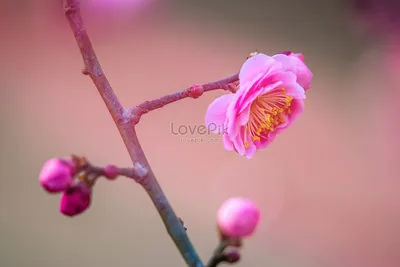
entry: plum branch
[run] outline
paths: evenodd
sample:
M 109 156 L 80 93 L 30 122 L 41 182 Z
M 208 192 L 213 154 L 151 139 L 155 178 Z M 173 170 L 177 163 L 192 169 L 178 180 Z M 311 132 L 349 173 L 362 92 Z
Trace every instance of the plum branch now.
M 122 106 L 118 98 L 114 92 L 98 60 L 87 32 L 84 26 L 80 11 L 79 0 L 62 0 L 65 15 L 68 21 L 78 46 L 84 62 L 84 67 L 82 73 L 89 76 L 95 85 L 115 123 L 123 140 L 132 161 L 134 167 L 140 166 L 143 175 L 137 181 L 145 190 L 151 199 L 164 223 L 166 229 L 188 266 L 195 267 L 203 267 L 204 265 L 194 248 L 186 233 L 185 229 L 180 220 L 176 215 L 159 184 L 147 160 L 144 152 L 140 144 L 136 133 L 135 124 L 137 124 L 141 115 L 165 105 L 187 97 L 191 97 L 196 98 L 206 91 L 216 90 L 214 89 L 234 90 L 238 79 L 238 74 L 225 79 L 198 87 L 192 87 L 156 100 L 146 102 L 132 109 L 127 109 Z M 101 172 L 103 171 L 92 166 L 91 172 Z

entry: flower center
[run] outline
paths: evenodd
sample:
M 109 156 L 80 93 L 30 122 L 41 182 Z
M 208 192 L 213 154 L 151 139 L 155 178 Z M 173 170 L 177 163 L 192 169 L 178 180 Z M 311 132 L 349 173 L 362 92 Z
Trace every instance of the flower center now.
M 272 90 L 272 91 L 260 96 L 251 104 L 250 111 L 249 120 L 245 127 L 244 138 L 245 142 L 244 145 L 246 149 L 250 146 L 247 140 L 249 134 L 253 142 L 260 139 L 261 136 L 265 136 L 269 133 L 274 131 L 276 127 L 285 121 L 285 115 L 292 112 L 290 108 L 293 98 L 292 96 L 287 96 L 284 88 L 279 89 Z

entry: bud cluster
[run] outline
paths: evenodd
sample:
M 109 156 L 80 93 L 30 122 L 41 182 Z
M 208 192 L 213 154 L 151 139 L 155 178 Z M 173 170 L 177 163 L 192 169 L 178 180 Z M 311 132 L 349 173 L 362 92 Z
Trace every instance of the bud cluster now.
M 61 193 L 60 210 L 61 213 L 67 216 L 74 216 L 82 213 L 87 210 L 91 203 L 92 193 L 92 188 L 97 178 L 102 175 L 111 180 L 115 180 L 119 173 L 119 168 L 113 165 L 108 165 L 103 168 L 93 168 L 84 157 L 73 156 L 69 158 L 53 158 L 47 161 L 43 166 L 39 176 L 39 181 L 43 189 L 52 194 Z

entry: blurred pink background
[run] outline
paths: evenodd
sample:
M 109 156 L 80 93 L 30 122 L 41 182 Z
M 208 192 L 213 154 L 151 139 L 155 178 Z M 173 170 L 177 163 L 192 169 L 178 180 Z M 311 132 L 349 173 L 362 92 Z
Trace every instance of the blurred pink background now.
M 276 139 L 272 146 L 248 160 L 223 149 L 222 143 L 208 143 L 206 139 L 219 136 L 203 136 L 204 141 L 196 144 L 186 143 L 171 133 L 171 125 L 203 125 L 206 107 L 223 91 L 208 93 L 196 100 L 187 99 L 146 115 L 138 126 L 138 134 L 148 158 L 176 213 L 184 219 L 191 239 L 203 259 L 207 260 L 217 242 L 215 218 L 219 205 L 229 196 L 245 196 L 257 202 L 262 209 L 263 219 L 255 236 L 246 240 L 239 266 L 392 267 L 400 266 L 400 184 L 398 166 L 400 155 L 399 133 L 400 57 L 398 39 L 394 36 L 369 37 L 343 2 L 310 0 L 230 1 L 152 1 L 120 13 L 84 7 L 84 17 L 96 51 L 107 76 L 124 105 L 131 106 L 184 88 L 196 83 L 204 83 L 225 77 L 238 71 L 248 53 L 256 50 L 270 55 L 287 49 L 303 53 L 315 78 L 307 97 L 305 113 L 290 129 Z M 58 213 L 58 196 L 47 195 L 38 185 L 38 174 L 43 163 L 50 157 L 75 154 L 85 155 L 96 164 L 114 163 L 120 166 L 130 166 L 129 157 L 109 114 L 90 79 L 81 74 L 82 60 L 72 34 L 64 18 L 58 0 L 27 1 L 1 1 L 0 82 L 0 120 L 1 124 L 0 181 L 0 267 L 31 266 L 83 267 L 92 266 L 185 266 L 147 195 L 135 182 L 122 179 L 114 183 L 102 180 L 96 185 L 93 204 L 87 212 L 73 220 Z

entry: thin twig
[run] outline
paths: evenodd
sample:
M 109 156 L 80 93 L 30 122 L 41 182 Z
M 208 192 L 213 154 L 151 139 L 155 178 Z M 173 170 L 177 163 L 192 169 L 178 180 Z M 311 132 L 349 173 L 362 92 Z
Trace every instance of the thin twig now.
M 138 182 L 140 182 L 142 178 L 143 180 L 144 175 L 142 174 L 145 174 L 140 172 L 142 171 L 135 168 L 118 168 L 117 171 L 116 175 L 125 177 L 130 178 Z M 107 176 L 107 174 L 105 171 L 104 167 L 101 167 L 92 165 L 88 165 L 84 170 L 85 172 L 90 173 L 96 174 L 98 176 Z
M 220 263 L 221 263 L 224 256 L 223 253 L 226 248 L 227 248 L 228 244 L 228 243 L 221 240 L 215 250 L 214 250 L 212 255 L 209 261 L 206 266 L 207 267 L 215 267 Z
M 130 112 L 131 120 L 136 124 L 140 121 L 141 116 L 149 112 L 163 107 L 168 104 L 187 98 L 197 98 L 199 95 L 193 94 L 193 86 L 185 89 L 162 97 L 151 101 L 147 101 L 131 109 Z M 237 89 L 238 81 L 238 74 L 235 74 L 223 79 L 205 84 L 196 86 L 201 89 L 200 95 L 204 92 L 222 89 L 235 93 Z
M 237 263 L 240 259 L 240 254 L 238 250 L 236 250 L 226 251 L 228 247 L 232 247 L 239 248 L 242 244 L 242 243 L 241 239 L 240 239 L 221 238 L 219 243 L 212 255 L 206 266 L 207 267 L 216 267 L 220 264 L 223 263 L 227 263 L 232 264 Z

